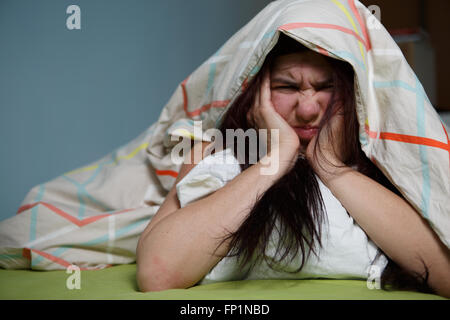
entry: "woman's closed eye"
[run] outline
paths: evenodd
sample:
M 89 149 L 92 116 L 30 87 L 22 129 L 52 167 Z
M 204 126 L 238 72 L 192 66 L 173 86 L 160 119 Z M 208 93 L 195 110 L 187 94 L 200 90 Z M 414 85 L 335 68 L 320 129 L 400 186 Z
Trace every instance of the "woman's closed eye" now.
M 272 87 L 272 90 L 294 90 L 296 91 L 300 89 L 296 86 L 290 85 L 277 85 Z
M 325 83 L 327 84 L 323 84 L 316 87 L 316 90 L 320 91 L 323 90 L 327 90 L 332 89 L 334 88 L 334 84 L 332 83 Z

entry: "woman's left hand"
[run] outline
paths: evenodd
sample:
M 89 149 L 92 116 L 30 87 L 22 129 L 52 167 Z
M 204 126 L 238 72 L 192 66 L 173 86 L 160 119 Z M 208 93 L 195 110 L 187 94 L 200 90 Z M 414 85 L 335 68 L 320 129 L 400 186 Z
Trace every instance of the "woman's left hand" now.
M 316 173 L 319 177 L 323 174 L 333 172 L 336 166 L 344 166 L 344 155 L 343 153 L 344 139 L 343 135 L 344 131 L 344 116 L 338 112 L 331 117 L 331 118 L 318 135 L 314 136 L 310 141 L 307 147 L 306 153 L 306 157 Z M 318 138 L 320 140 L 316 151 L 314 147 Z

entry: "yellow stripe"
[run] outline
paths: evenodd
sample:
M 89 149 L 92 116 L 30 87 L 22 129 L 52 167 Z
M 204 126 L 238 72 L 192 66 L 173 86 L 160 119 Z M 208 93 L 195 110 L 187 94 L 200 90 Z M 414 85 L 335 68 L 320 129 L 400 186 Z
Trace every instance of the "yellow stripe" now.
M 148 141 L 147 143 L 143 143 L 131 152 L 130 154 L 116 158 L 114 159 L 114 163 L 109 163 L 106 165 L 117 164 L 120 160 L 124 159 L 128 160 L 134 157 L 139 151 L 148 147 Z M 91 171 L 96 169 L 100 166 L 98 164 L 96 165 L 89 166 L 78 169 L 77 169 L 64 173 L 64 175 L 68 175 L 81 172 Z
M 188 130 L 183 128 L 178 128 L 180 129 L 176 129 L 172 134 L 172 135 L 177 134 L 181 136 L 189 137 L 193 140 L 195 139 L 194 135 L 189 131 Z
M 358 31 L 357 27 L 351 15 L 345 7 L 345 6 L 340 3 L 340 2 L 336 0 L 332 0 L 335 5 L 342 11 L 343 11 L 347 18 L 350 22 L 354 30 L 357 35 L 360 35 Z M 364 65 L 366 64 L 365 59 L 364 51 L 362 43 L 358 40 L 358 42 L 360 49 L 361 54 Z
M 117 160 L 125 159 L 128 160 L 134 157 L 139 151 L 148 147 L 148 142 L 142 144 L 134 150 L 129 154 L 125 156 L 120 156 L 122 157 L 117 158 Z
M 89 171 L 94 170 L 98 168 L 98 165 L 92 165 L 94 166 L 82 167 L 84 168 L 76 169 L 65 173 L 62 175 L 67 175 L 80 172 Z

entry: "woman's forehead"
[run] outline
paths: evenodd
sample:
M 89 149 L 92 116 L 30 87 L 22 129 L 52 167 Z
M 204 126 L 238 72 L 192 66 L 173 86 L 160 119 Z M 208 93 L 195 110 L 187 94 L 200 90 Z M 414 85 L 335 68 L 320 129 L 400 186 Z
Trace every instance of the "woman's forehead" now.
M 272 73 L 283 73 L 288 71 L 297 70 L 307 70 L 321 74 L 331 74 L 332 68 L 330 64 L 324 56 L 311 50 L 307 50 L 309 51 L 305 51 L 283 55 L 276 57 L 272 69 Z

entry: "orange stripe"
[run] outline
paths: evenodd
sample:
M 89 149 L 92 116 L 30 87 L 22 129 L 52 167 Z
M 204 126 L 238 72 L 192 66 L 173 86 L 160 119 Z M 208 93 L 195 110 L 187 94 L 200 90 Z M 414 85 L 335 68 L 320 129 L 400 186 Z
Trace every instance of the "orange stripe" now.
M 75 217 L 56 207 L 48 203 L 42 202 L 40 202 L 40 203 L 55 213 L 66 219 L 79 226 L 81 226 L 80 220 Z
M 198 109 L 191 111 L 187 111 L 186 109 L 186 114 L 190 117 L 196 116 L 206 111 L 211 108 L 221 108 L 227 106 L 230 100 L 225 100 L 223 101 L 214 101 L 201 107 Z
M 338 25 L 329 24 L 311 23 L 289 23 L 279 27 L 278 30 L 287 30 L 301 28 L 305 28 L 309 27 L 313 28 L 334 29 L 345 33 L 350 34 L 357 38 L 361 43 L 363 43 L 367 51 L 367 45 L 365 41 L 357 34 L 352 30 Z
M 182 81 L 181 85 L 183 97 L 183 108 L 187 114 L 188 110 L 187 112 L 188 103 L 188 100 L 186 88 L 186 84 L 189 77 L 186 78 L 186 79 Z
M 380 139 L 397 141 L 433 147 L 440 148 L 446 151 L 450 151 L 450 144 L 443 143 L 443 142 L 428 138 L 402 134 L 386 132 L 380 132 Z M 375 131 L 371 131 L 368 125 L 366 123 L 365 128 L 366 133 L 368 134 L 370 138 L 376 138 L 378 133 Z
M 447 132 L 443 123 L 441 121 L 441 124 L 445 133 L 447 140 L 447 144 L 450 145 L 450 140 Z M 449 152 L 449 169 L 450 167 L 450 150 Z
M 211 108 L 222 107 L 223 107 L 227 106 L 230 101 L 231 100 L 218 101 L 214 101 L 201 107 L 197 109 L 192 111 L 188 111 L 188 97 L 187 93 L 186 84 L 189 78 L 189 77 L 182 81 L 181 85 L 183 97 L 183 108 L 186 114 L 190 117 L 192 117 L 197 116 Z
M 245 78 L 242 84 L 241 89 L 243 93 L 247 88 L 248 86 L 248 78 L 249 77 Z
M 358 21 L 360 25 L 361 29 L 367 45 L 366 50 L 369 51 L 371 50 L 371 44 L 370 39 L 367 32 L 366 26 L 364 22 L 356 8 L 354 1 L 355 0 L 348 0 L 348 3 L 354 15 Z
M 134 210 L 133 208 L 129 209 L 126 209 L 119 211 L 111 213 L 103 214 L 94 216 L 80 220 L 80 226 L 88 225 L 89 224 L 101 219 L 109 216 L 123 213 L 128 212 Z
M 73 264 L 63 259 L 57 257 L 46 252 L 35 249 L 31 249 L 25 248 L 26 250 L 30 251 L 30 250 L 39 255 L 49 260 L 66 268 L 67 268 Z M 82 268 L 81 266 L 80 270 L 83 271 L 99 269 L 102 269 L 100 268 Z M 113 265 L 107 265 L 104 267 L 110 267 Z M 30 258 L 31 260 L 31 255 Z
M 35 206 L 40 204 L 43 205 L 58 215 L 66 219 L 80 227 L 87 225 L 101 219 L 109 216 L 113 214 L 119 214 L 134 210 L 132 209 L 127 209 L 116 212 L 103 214 L 94 216 L 81 220 L 58 208 L 51 204 L 44 202 L 40 201 L 35 203 L 24 205 L 19 208 L 17 214 L 18 214 Z
M 65 267 L 66 268 L 70 266 L 72 264 L 67 261 L 60 258 L 54 256 L 45 252 L 35 249 L 29 249 L 33 252 L 51 261 L 55 262 L 55 263 Z
M 31 254 L 30 249 L 26 248 L 23 248 L 22 251 L 22 256 L 28 260 L 31 260 Z
M 326 56 L 330 56 L 329 55 L 328 51 L 321 47 L 316 45 L 317 48 L 320 53 Z
M 35 202 L 37 203 L 27 204 L 22 206 L 18 209 L 16 214 L 18 214 L 22 213 L 22 212 L 27 210 L 30 209 L 38 204 L 39 204 L 39 202 Z
M 175 178 L 178 176 L 178 173 L 174 171 L 170 170 L 157 170 L 154 172 L 158 175 L 163 175 L 161 176 L 168 175 L 169 175 Z

